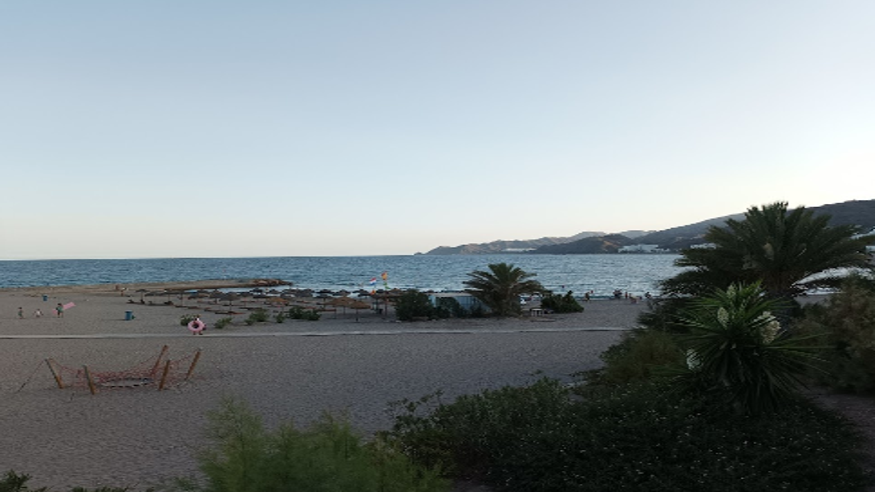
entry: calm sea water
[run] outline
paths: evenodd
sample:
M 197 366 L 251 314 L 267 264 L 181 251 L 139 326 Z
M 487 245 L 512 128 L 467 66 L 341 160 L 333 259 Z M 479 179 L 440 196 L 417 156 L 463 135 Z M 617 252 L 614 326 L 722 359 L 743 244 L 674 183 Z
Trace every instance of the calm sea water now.
M 214 258 L 102 260 L 0 261 L 0 287 L 206 280 L 210 279 L 277 278 L 292 282 L 295 287 L 333 290 L 367 288 L 370 278 L 377 277 L 378 287 L 382 287 L 381 272 L 387 272 L 389 288 L 414 288 L 424 290 L 461 290 L 469 272 L 485 269 L 489 263 L 508 262 L 537 275 L 535 279 L 554 291 L 573 290 L 576 294 L 594 290 L 597 295 L 607 295 L 616 288 L 640 295 L 647 291 L 656 292 L 655 282 L 674 275 L 680 270 L 673 265 L 676 255 L 615 255 L 545 255 L 413 256 L 335 257 Z

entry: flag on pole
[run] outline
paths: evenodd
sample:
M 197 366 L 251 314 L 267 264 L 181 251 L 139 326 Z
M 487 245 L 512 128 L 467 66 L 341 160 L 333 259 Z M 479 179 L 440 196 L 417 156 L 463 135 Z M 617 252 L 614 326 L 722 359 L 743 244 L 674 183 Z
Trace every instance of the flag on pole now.
M 385 270 L 383 273 L 382 271 L 381 277 L 383 281 L 384 287 L 387 291 L 388 289 L 388 274 Z
M 369 284 L 372 290 L 371 289 L 371 294 L 375 294 L 376 290 L 375 287 L 377 282 L 377 278 L 375 277 L 373 277 L 369 282 Z

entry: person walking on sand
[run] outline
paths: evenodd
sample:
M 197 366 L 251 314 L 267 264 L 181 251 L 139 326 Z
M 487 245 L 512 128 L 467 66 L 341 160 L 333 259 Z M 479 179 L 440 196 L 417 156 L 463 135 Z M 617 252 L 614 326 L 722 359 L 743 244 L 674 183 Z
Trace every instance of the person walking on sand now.
M 42 317 L 42 313 L 40 308 L 37 308 L 34 312 L 34 314 L 33 314 L 35 318 L 40 318 Z
M 56 313 L 56 315 L 58 318 L 62 318 L 63 317 L 64 309 L 63 305 L 60 303 L 58 303 L 55 309 Z
M 19 319 L 23 319 L 24 317 L 24 312 L 22 307 L 19 307 L 18 310 L 18 315 Z

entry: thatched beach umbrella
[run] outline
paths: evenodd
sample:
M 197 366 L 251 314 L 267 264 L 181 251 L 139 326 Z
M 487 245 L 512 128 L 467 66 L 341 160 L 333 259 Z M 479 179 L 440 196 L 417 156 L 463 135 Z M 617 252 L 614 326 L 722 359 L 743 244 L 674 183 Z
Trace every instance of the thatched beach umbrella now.
M 227 292 L 229 293 L 224 293 L 221 298 L 222 301 L 226 301 L 228 302 L 228 306 L 232 306 L 234 301 L 240 298 L 240 297 L 237 293 L 231 292 Z

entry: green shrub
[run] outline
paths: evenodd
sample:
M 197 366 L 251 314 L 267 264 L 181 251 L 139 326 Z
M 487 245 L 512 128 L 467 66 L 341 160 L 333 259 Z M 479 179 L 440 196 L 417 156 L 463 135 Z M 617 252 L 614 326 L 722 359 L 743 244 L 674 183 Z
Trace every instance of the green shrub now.
M 436 304 L 435 313 L 438 318 L 466 318 L 471 316 L 471 313 L 462 306 L 455 298 L 449 297 L 438 297 L 436 300 Z
M 248 317 L 245 321 L 246 324 L 251 326 L 255 323 L 260 322 L 266 322 L 269 318 L 269 314 L 266 310 L 262 308 L 258 308 L 250 313 Z
M 551 310 L 556 313 L 572 313 L 583 312 L 584 308 L 573 296 L 573 291 L 569 291 L 564 295 L 556 295 L 551 292 L 545 294 L 541 301 L 541 307 Z
M 19 474 L 9 469 L 0 481 L 0 492 L 44 492 L 48 489 L 44 487 L 37 489 L 31 489 L 26 484 L 31 479 L 30 475 L 24 474 Z
M 840 292 L 833 295 L 821 306 L 815 305 L 807 308 L 805 318 L 795 327 L 802 333 L 816 336 L 816 344 L 820 346 L 819 356 L 824 360 L 823 370 L 814 372 L 819 381 L 841 391 L 861 393 L 875 393 L 875 290 L 872 289 L 868 279 L 860 278 L 852 278 L 847 281 Z
M 208 413 L 209 424 L 208 435 L 213 445 L 199 455 L 200 468 L 206 477 L 207 486 L 189 488 L 206 492 L 268 492 L 284 490 L 295 491 L 428 492 L 449 491 L 448 483 L 439 477 L 437 472 L 414 464 L 404 455 L 382 440 L 367 442 L 353 430 L 346 420 L 325 416 L 308 428 L 300 429 L 289 423 L 281 425 L 275 432 L 268 432 L 257 415 L 253 414 L 246 405 L 227 399 L 220 410 Z
M 395 309 L 397 318 L 402 321 L 411 321 L 421 318 L 430 319 L 435 317 L 435 309 L 430 300 L 428 295 L 422 292 L 412 289 L 404 292 L 395 302 Z
M 49 488 L 43 487 L 33 489 L 26 485 L 31 477 L 25 474 L 20 475 L 10 470 L 0 480 L 0 492 L 48 492 Z M 70 492 L 127 492 L 133 490 L 126 487 L 102 487 L 95 489 L 90 489 L 79 487 L 73 487 Z M 150 488 L 143 492 L 154 492 L 154 489 Z
M 214 325 L 215 329 L 222 329 L 229 325 L 233 322 L 233 318 L 231 317 L 223 317 L 216 321 Z
M 664 331 L 672 333 L 688 333 L 690 328 L 681 322 L 681 314 L 690 309 L 690 306 L 694 299 L 689 297 L 665 297 L 658 299 L 652 299 L 648 300 L 648 310 L 642 311 L 637 320 L 639 326 L 649 329 Z
M 321 314 L 314 309 L 304 309 L 298 306 L 294 306 L 289 309 L 288 313 L 288 317 L 294 319 L 310 321 L 317 321 L 321 318 Z
M 452 404 L 440 403 L 440 393 L 426 396 L 417 401 L 402 400 L 393 404 L 396 414 L 394 426 L 386 435 L 399 443 L 406 454 L 428 467 L 440 467 L 461 475 L 478 475 L 485 471 L 497 479 L 506 467 L 517 466 L 506 458 L 526 443 L 536 441 L 544 429 L 552 429 L 570 407 L 571 391 L 556 380 L 543 378 L 531 385 L 522 387 L 505 387 L 495 390 L 486 390 L 482 394 L 461 396 Z
M 388 436 L 401 442 L 406 452 L 418 460 L 441 464 L 452 471 L 479 478 L 505 492 L 638 492 L 712 491 L 719 492 L 795 490 L 832 492 L 861 490 L 867 479 L 863 471 L 861 455 L 855 450 L 861 439 L 846 422 L 804 400 L 792 400 L 782 413 L 755 417 L 736 414 L 712 399 L 699 395 L 675 396 L 662 384 L 650 383 L 580 389 L 581 398 L 572 398 L 564 384 L 543 379 L 527 387 L 487 391 L 480 395 L 461 397 L 452 403 L 408 402 Z
M 196 319 L 196 315 L 190 314 L 185 314 L 180 317 L 180 325 L 183 326 L 187 326 L 192 320 Z
M 276 314 L 274 318 L 277 324 L 278 323 L 283 323 L 286 318 L 286 316 L 285 312 L 281 311 L 277 313 Z
M 684 361 L 684 355 L 674 336 L 668 333 L 656 330 L 646 330 L 640 329 L 624 333 L 620 342 L 609 348 L 599 356 L 605 364 L 603 368 L 587 373 L 587 379 L 591 382 L 606 384 L 623 384 L 635 381 L 643 381 L 657 376 L 666 374 L 665 368 L 681 368 Z
M 766 298 L 758 283 L 745 285 L 733 284 L 725 290 L 718 289 L 710 296 L 695 300 L 682 321 L 691 329 L 682 346 L 686 349 L 688 364 L 675 380 L 680 387 L 687 390 L 711 392 L 720 396 L 724 403 L 743 413 L 757 413 L 777 411 L 793 396 L 795 390 L 801 383 L 800 377 L 810 369 L 815 358 L 812 350 L 804 339 L 793 336 L 779 324 L 772 312 L 781 307 L 778 303 Z

